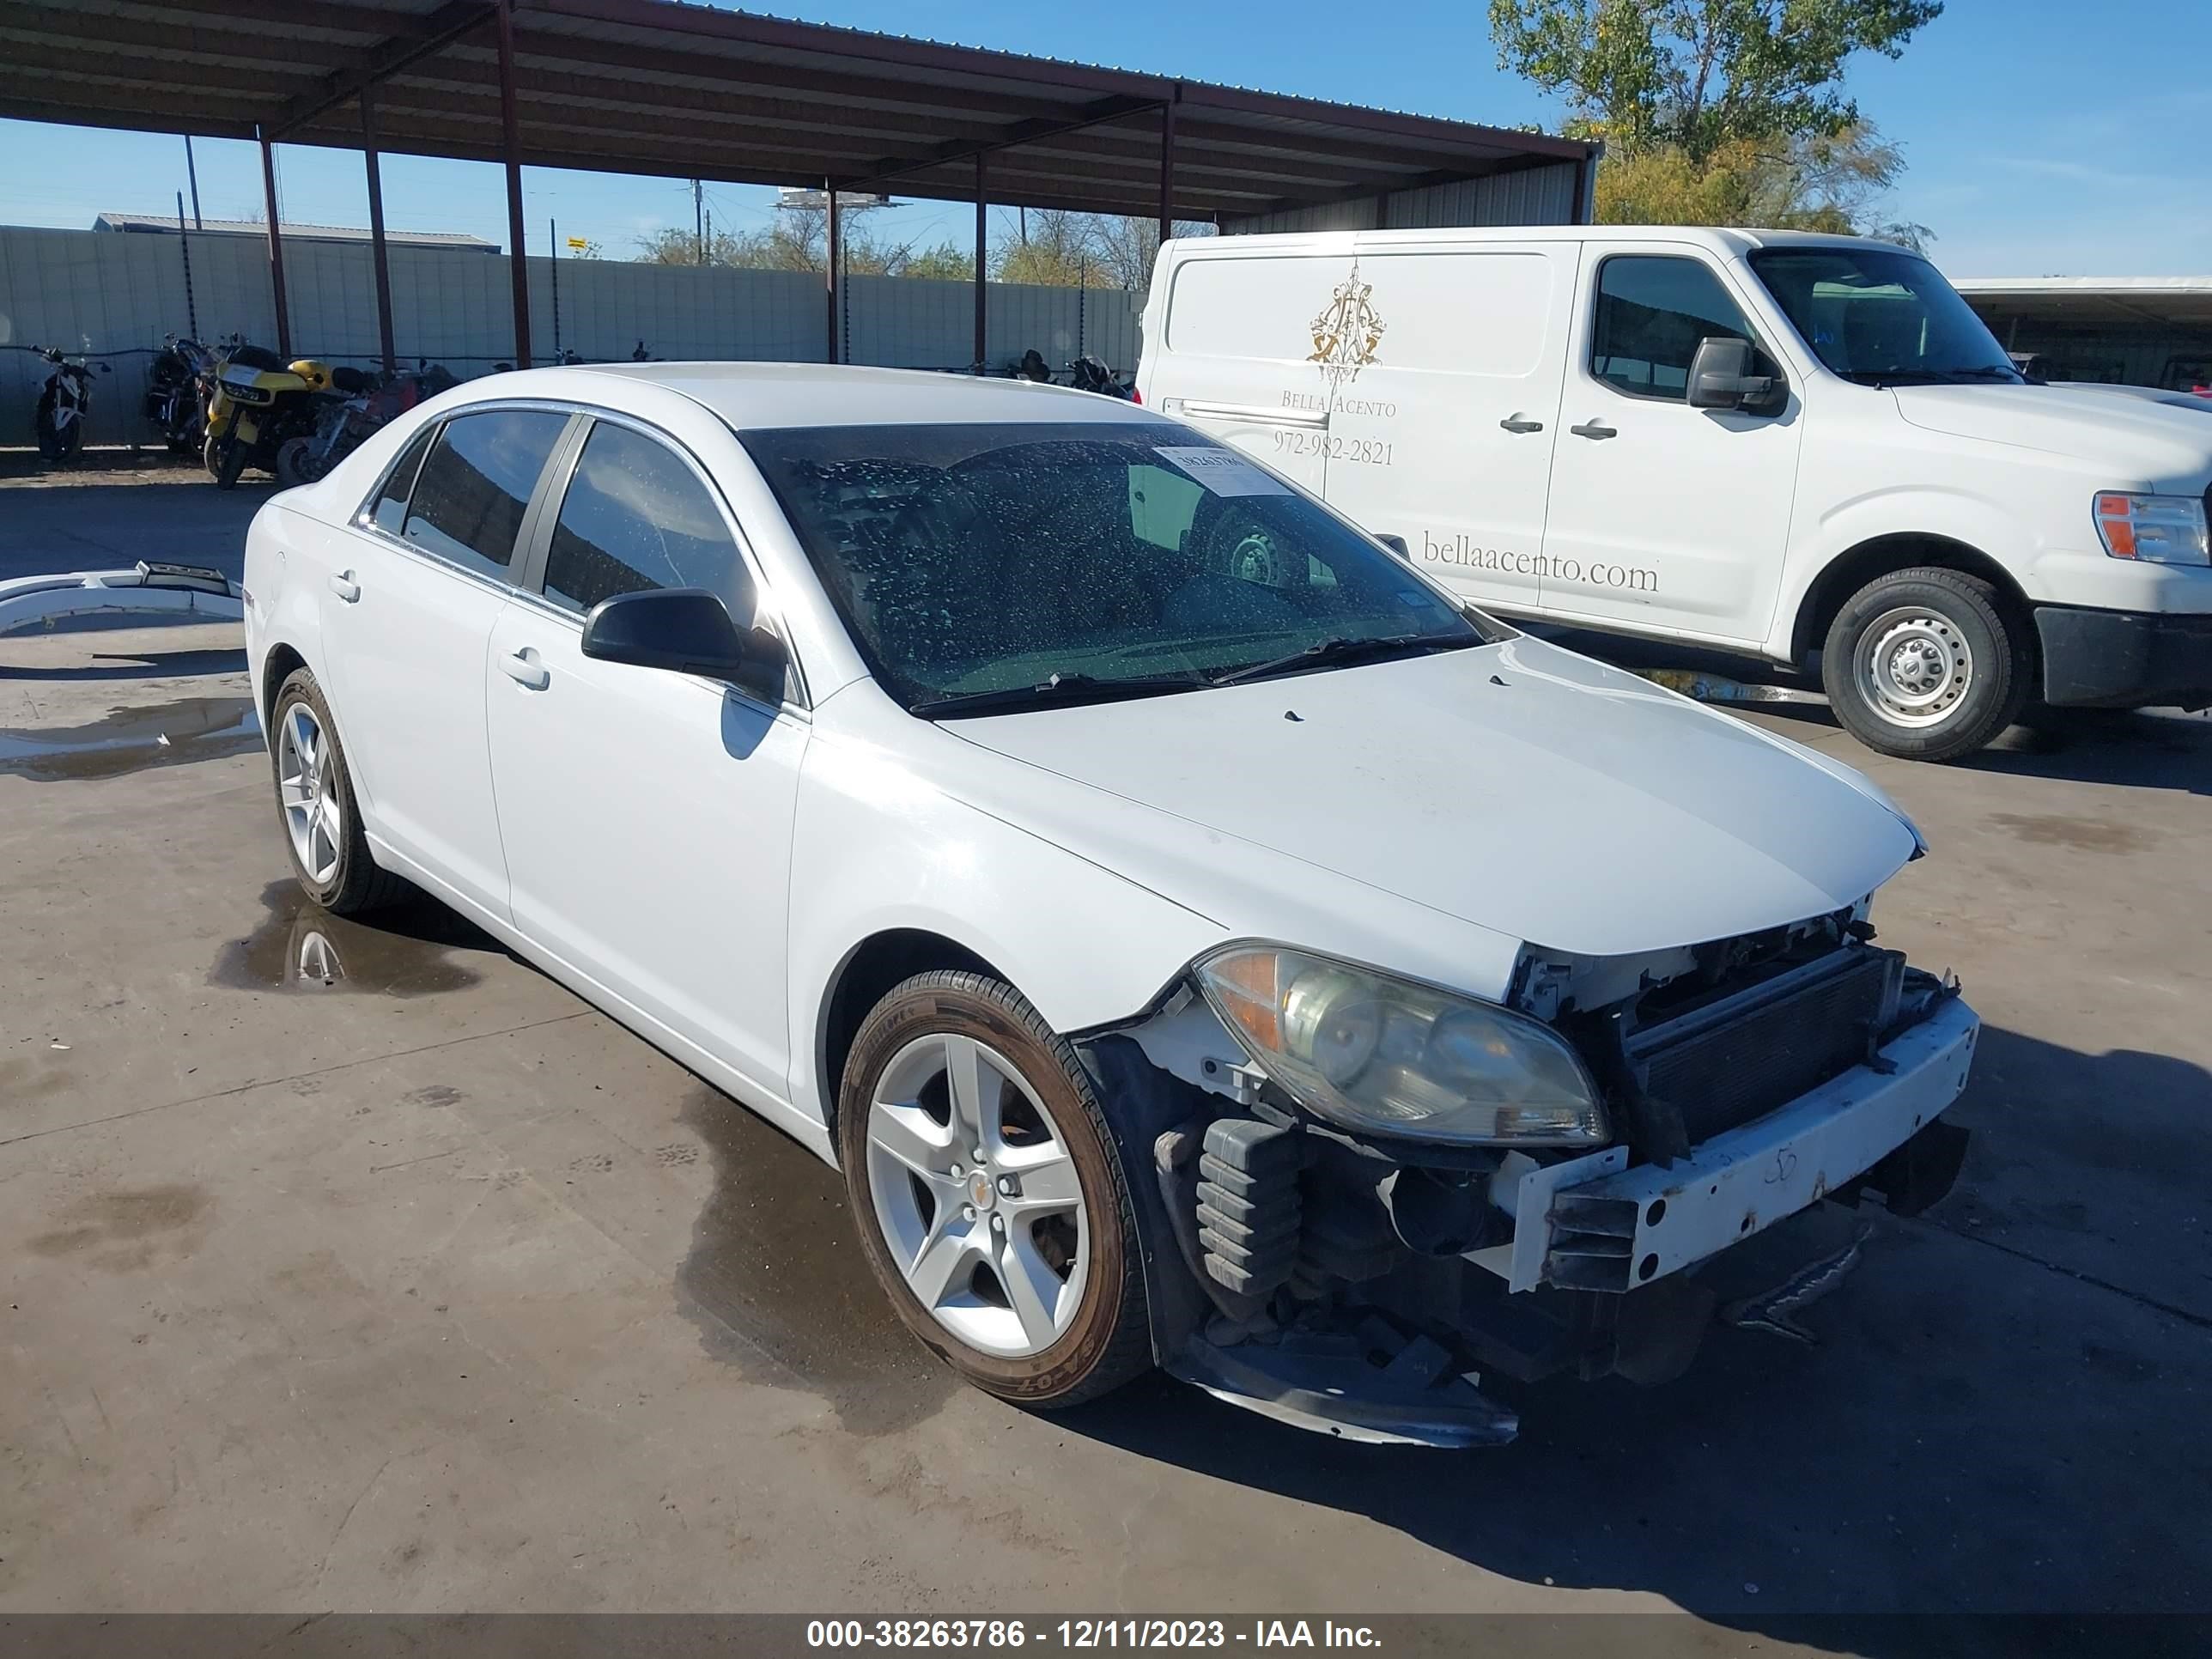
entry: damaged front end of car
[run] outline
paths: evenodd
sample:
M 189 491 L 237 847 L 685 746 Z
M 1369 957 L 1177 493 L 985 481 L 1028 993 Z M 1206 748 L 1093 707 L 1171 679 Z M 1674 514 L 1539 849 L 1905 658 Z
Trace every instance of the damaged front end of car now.
M 1784 927 L 1632 958 L 1584 958 L 1527 948 L 1505 998 L 1494 1003 L 1285 946 L 1248 941 L 1210 953 L 1145 1019 L 1081 1039 L 1091 1066 L 1131 1126 L 1123 1152 L 1164 1243 L 1147 1266 L 1159 1358 L 1170 1371 L 1231 1402 L 1345 1439 L 1453 1446 L 1504 1444 L 1517 1433 L 1517 1413 L 1480 1386 L 1482 1377 L 1668 1380 L 1688 1367 L 1722 1298 L 1719 1260 L 1813 1207 L 1880 1198 L 1893 1213 L 1913 1214 L 1942 1197 L 1956 1177 L 1967 1135 L 1937 1119 L 1965 1086 L 1978 1025 L 1957 990 L 1875 945 L 1862 905 Z M 1765 1294 L 1734 1302 L 1740 1321 L 1796 1333 L 1786 1315 L 1839 1280 L 1858 1248 L 1782 1260 Z

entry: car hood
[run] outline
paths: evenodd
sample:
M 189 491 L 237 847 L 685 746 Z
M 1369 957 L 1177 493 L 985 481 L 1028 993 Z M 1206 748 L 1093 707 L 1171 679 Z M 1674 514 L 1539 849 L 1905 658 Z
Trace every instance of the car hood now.
M 2137 487 L 2188 494 L 2199 493 L 2212 478 L 2212 422 L 2197 411 L 2156 401 L 2055 386 L 1994 385 L 1901 386 L 1891 389 L 1905 422 L 1928 431 L 2033 449 L 2074 459 L 2110 488 Z
M 948 722 L 942 729 L 998 754 L 1187 823 L 1197 841 L 1244 843 L 1249 864 L 1279 869 L 1268 927 L 1279 937 L 1296 934 L 1302 905 L 1342 914 L 1347 896 L 1323 885 L 1355 883 L 1525 943 L 1592 957 L 1643 953 L 1753 931 L 1833 911 L 1862 900 L 1917 853 L 1917 833 L 1880 791 L 1848 768 L 1624 673 L 1533 639 L 1495 646 L 1161 697 Z M 1124 872 L 1204 911 L 1208 900 L 1166 870 Z M 1082 837 L 1079 823 L 1039 830 L 1063 841 Z

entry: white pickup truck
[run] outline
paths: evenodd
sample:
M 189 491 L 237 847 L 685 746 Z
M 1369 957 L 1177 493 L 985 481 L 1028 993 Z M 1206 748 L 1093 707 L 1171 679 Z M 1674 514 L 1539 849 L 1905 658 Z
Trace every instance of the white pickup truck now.
M 1838 718 L 1869 745 L 1893 756 L 1950 760 L 1988 744 L 2027 702 L 2118 708 L 2212 703 L 2212 573 L 2206 530 L 2212 479 L 2212 411 L 2028 382 L 1942 274 L 1917 254 L 1866 239 L 1730 229 L 1565 226 L 1229 237 L 1170 242 L 1157 264 L 1145 319 L 1141 399 L 1256 455 L 1486 607 L 1528 617 L 1684 642 L 1820 670 Z M 1248 580 L 1271 556 L 1257 544 L 1239 550 Z

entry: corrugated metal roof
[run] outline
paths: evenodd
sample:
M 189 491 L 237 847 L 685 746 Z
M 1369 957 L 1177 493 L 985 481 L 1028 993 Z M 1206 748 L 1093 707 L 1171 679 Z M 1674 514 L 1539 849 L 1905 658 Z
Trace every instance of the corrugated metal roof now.
M 1146 215 L 1159 210 L 1163 110 L 1174 109 L 1173 212 L 1181 218 L 1252 215 L 1587 160 L 1593 147 L 1557 137 L 1137 72 L 807 23 L 668 0 L 513 0 L 520 161 L 526 164 L 752 183 L 883 189 L 914 197 L 972 198 L 979 155 L 993 202 Z M 355 149 L 362 144 L 361 89 L 372 87 L 380 146 L 392 152 L 500 160 L 502 120 L 491 0 L 0 0 L 0 116 L 251 138 Z
M 386 241 L 393 245 L 432 247 L 453 247 L 498 252 L 500 245 L 466 233 L 386 231 Z M 177 234 L 181 228 L 176 217 L 104 212 L 96 216 L 93 229 L 137 234 Z M 367 227 L 331 226 L 285 222 L 279 226 L 284 238 L 338 242 L 368 242 L 371 233 Z M 258 221 L 204 219 L 188 227 L 193 234 L 265 235 L 266 225 Z

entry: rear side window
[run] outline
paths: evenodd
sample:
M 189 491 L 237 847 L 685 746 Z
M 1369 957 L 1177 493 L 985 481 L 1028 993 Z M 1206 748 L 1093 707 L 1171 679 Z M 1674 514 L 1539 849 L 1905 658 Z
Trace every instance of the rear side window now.
M 750 613 L 751 598 L 739 554 L 712 496 L 693 470 L 662 443 L 618 424 L 595 424 L 583 448 L 561 507 L 548 555 L 544 587 L 546 598 L 580 614 L 616 594 L 655 588 L 698 587 L 719 593 L 741 621 Z
M 394 536 L 402 534 L 410 494 L 425 455 L 437 432 L 435 422 L 430 423 L 411 441 L 387 477 L 373 509 L 373 519 L 376 526 Z
M 1680 257 L 1618 256 L 1607 258 L 1600 268 L 1592 348 L 1592 373 L 1595 377 L 1631 395 L 1673 400 L 1686 400 L 1689 365 L 1702 338 L 1732 336 L 1757 343 L 1742 313 L 1711 270 L 1700 261 Z M 1755 373 L 1778 374 L 1772 365 L 1761 363 Z
M 404 520 L 404 539 L 483 575 L 506 577 L 525 510 L 548 458 L 570 419 L 564 414 L 538 410 L 502 410 L 457 416 L 446 423 L 422 465 Z

